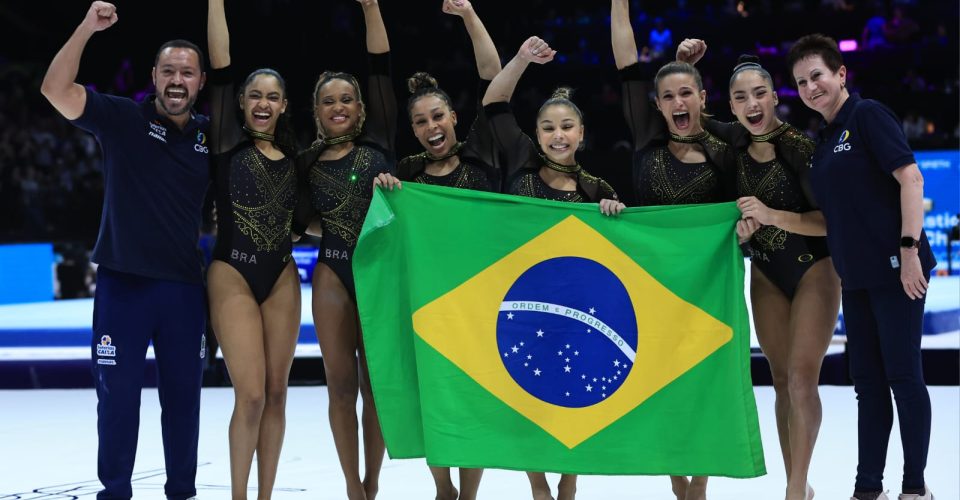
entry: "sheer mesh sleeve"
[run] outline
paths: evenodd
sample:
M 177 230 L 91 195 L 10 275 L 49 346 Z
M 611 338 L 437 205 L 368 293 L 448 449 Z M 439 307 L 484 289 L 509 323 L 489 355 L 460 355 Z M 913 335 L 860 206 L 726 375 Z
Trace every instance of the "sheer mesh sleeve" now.
M 484 95 L 489 84 L 490 80 L 480 80 L 478 88 L 477 116 L 469 131 L 461 157 L 470 159 L 477 163 L 475 166 L 483 168 L 487 173 L 493 188 L 497 191 L 502 190 L 497 149 L 486 113 L 479 98 Z
M 709 132 L 728 144 L 735 148 L 745 147 L 749 146 L 748 131 L 738 122 L 723 122 L 712 119 L 707 119 L 703 127 Z
M 211 85 L 211 125 L 210 130 L 211 152 L 215 155 L 223 154 L 237 146 L 243 138 L 240 117 L 238 111 L 239 106 L 235 98 L 235 76 L 231 65 L 227 67 L 211 70 L 209 74 L 209 81 Z
M 813 209 L 818 211 L 819 207 L 813 194 L 809 178 L 810 164 L 815 148 L 815 143 L 802 132 L 791 125 L 789 129 L 774 140 L 777 155 L 796 176 L 799 182 L 805 198 Z
M 666 140 L 666 125 L 659 112 L 650 100 L 650 94 L 653 90 L 653 76 L 650 72 L 649 64 L 636 63 L 619 70 L 622 86 L 622 100 L 624 115 L 630 131 L 635 151 L 641 151 L 655 140 Z
M 391 78 L 390 57 L 388 52 L 380 54 L 368 53 L 369 68 L 368 85 L 366 104 L 366 122 L 364 126 L 364 135 L 387 155 L 391 166 L 395 160 L 395 142 L 397 127 L 397 102 Z
M 510 107 L 508 102 L 495 102 L 484 106 L 483 111 L 489 124 L 489 128 L 497 153 L 501 155 L 502 163 L 504 186 L 509 186 L 515 177 L 523 173 L 524 169 L 533 169 L 538 168 L 538 149 L 530 138 L 522 132 Z

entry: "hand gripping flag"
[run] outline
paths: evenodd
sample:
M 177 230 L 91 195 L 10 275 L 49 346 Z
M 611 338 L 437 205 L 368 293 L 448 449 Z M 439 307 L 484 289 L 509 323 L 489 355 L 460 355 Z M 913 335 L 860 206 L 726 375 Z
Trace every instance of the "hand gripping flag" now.
M 353 260 L 365 349 L 377 408 L 391 458 L 426 457 L 430 465 L 499 468 L 593 474 L 673 474 L 754 477 L 765 473 L 749 370 L 748 322 L 743 295 L 743 262 L 733 229 L 739 213 L 733 204 L 628 209 L 618 217 L 602 217 L 596 205 L 570 204 L 406 183 L 401 191 L 375 193 Z

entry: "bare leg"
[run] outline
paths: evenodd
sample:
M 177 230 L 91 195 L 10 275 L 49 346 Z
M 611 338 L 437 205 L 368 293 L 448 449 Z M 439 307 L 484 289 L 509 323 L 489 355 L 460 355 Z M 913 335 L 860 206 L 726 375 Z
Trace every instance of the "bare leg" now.
M 289 375 L 299 334 L 301 300 L 299 279 L 295 265 L 291 261 L 277 280 L 271 293 L 261 306 L 263 320 L 264 342 L 263 346 L 266 360 L 266 373 L 265 404 L 260 424 L 257 451 L 258 479 L 258 499 L 263 500 L 270 499 L 276 478 L 285 429 L 285 407 Z
M 212 325 L 219 339 L 235 393 L 235 403 L 228 431 L 229 439 L 231 482 L 231 495 L 234 500 L 245 500 L 254 451 L 257 447 L 259 430 L 264 406 L 265 362 L 261 313 L 259 307 L 244 279 L 236 270 L 224 262 L 213 261 L 208 274 L 208 292 Z
M 685 500 L 706 500 L 706 491 L 707 483 L 709 478 L 706 476 L 694 476 L 690 478 L 690 483 L 686 493 Z
M 385 453 L 385 445 L 377 413 L 369 376 L 364 347 L 362 343 L 362 329 L 357 328 L 360 333 L 359 356 L 359 372 L 360 392 L 363 399 L 362 421 L 365 464 L 365 473 L 363 481 L 364 489 L 368 500 L 374 500 L 378 491 L 379 483 L 379 477 Z M 357 325 L 359 325 L 359 317 L 355 316 Z
M 791 469 L 788 473 L 787 500 L 806 500 L 810 494 L 807 475 L 822 419 L 822 409 L 818 389 L 819 376 L 823 359 L 832 337 L 840 302 L 840 284 L 830 259 L 826 258 L 813 265 L 804 275 L 794 297 L 791 310 L 788 369 L 790 408 L 789 424 L 791 448 Z
M 473 468 L 459 468 L 459 483 L 460 487 L 459 500 L 476 500 L 483 472 L 483 469 Z
M 574 500 L 576 495 L 576 487 L 577 475 L 569 474 L 562 474 L 558 486 L 558 495 L 557 500 Z
M 789 422 L 791 407 L 788 384 L 789 328 L 791 305 L 785 294 L 754 265 L 751 269 L 751 301 L 755 328 L 759 342 L 770 368 L 775 394 L 775 412 L 779 442 L 787 478 L 789 483 L 791 468 L 791 448 Z
M 458 491 L 454 486 L 451 479 L 449 467 L 435 467 L 431 466 L 429 468 L 435 482 L 436 490 L 436 500 L 456 500 L 458 497 Z
M 359 392 L 359 378 L 358 361 L 356 356 L 359 340 L 353 303 L 340 280 L 330 268 L 322 263 L 317 263 L 313 278 L 313 315 L 326 375 L 329 395 L 329 419 L 339 460 L 346 483 L 348 500 L 368 500 L 359 473 L 359 444 L 356 405 Z
M 671 483 L 673 492 L 676 497 L 676 500 L 684 500 L 686 496 L 686 492 L 689 485 L 689 479 L 685 476 L 670 476 Z
M 526 472 L 531 485 L 532 494 L 533 500 L 554 500 L 544 472 Z

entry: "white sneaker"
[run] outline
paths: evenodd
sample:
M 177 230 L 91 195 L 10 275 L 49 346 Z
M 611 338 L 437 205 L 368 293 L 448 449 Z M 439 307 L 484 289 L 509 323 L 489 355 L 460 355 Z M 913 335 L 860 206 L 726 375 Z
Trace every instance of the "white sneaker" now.
M 923 495 L 915 494 L 900 494 L 898 498 L 901 500 L 934 500 L 934 497 L 930 489 L 926 485 L 924 486 L 925 492 Z
M 876 498 L 876 500 L 889 500 L 889 498 L 886 494 L 886 492 L 881 492 Z M 856 498 L 851 496 L 850 500 L 859 500 Z M 922 497 L 918 497 L 916 498 L 920 498 Z

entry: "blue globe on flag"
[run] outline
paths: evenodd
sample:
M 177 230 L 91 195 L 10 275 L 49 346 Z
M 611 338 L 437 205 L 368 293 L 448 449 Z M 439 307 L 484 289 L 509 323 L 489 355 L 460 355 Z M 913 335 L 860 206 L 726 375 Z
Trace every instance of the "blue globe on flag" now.
M 609 397 L 620 388 L 633 367 L 637 345 L 637 322 L 631 298 L 623 284 L 609 269 L 594 260 L 578 257 L 559 257 L 543 261 L 526 270 L 511 286 L 501 303 L 497 324 L 497 341 L 501 361 L 515 382 L 532 396 L 551 404 L 572 408 L 580 408 L 597 404 Z

